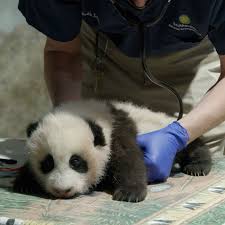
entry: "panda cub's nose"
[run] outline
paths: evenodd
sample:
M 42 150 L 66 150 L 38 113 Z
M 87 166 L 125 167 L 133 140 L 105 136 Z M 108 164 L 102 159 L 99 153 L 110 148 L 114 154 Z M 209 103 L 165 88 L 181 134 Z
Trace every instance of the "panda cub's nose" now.
M 53 190 L 56 194 L 58 196 L 64 197 L 68 197 L 68 194 L 71 192 L 72 188 L 62 189 L 64 188 L 53 188 Z

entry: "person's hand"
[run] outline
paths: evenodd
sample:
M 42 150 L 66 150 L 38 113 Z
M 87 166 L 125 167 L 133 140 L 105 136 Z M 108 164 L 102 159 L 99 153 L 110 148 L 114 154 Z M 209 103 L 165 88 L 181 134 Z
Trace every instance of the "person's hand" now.
M 155 131 L 143 134 L 137 136 L 137 143 L 143 151 L 144 155 L 144 160 L 147 167 L 148 182 L 160 182 L 164 181 L 169 177 L 175 157 L 177 152 L 184 149 L 188 143 L 189 137 L 187 130 L 180 125 L 179 122 L 173 122 L 166 127 L 162 129 Z

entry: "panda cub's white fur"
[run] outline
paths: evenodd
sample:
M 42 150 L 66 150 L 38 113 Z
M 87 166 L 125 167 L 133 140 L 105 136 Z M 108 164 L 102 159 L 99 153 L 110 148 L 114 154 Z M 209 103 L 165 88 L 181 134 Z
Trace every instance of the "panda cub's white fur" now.
M 143 107 L 137 106 L 132 103 L 128 102 L 113 102 L 113 104 L 117 109 L 121 109 L 126 112 L 127 112 L 129 116 L 135 123 L 137 127 L 138 134 L 140 134 L 157 130 L 164 127 L 176 119 L 165 114 L 166 113 L 158 112 L 154 112 L 145 107 Z
M 29 153 L 28 166 L 15 182 L 15 189 L 20 191 L 26 189 L 35 189 L 39 185 L 43 191 L 50 194 L 55 197 L 66 198 L 72 197 L 79 193 L 85 193 L 105 179 L 109 181 L 114 190 L 114 194 L 113 199 L 117 200 L 132 201 L 140 201 L 145 198 L 147 191 L 146 169 L 144 165 L 143 156 L 141 151 L 136 145 L 136 133 L 144 133 L 156 130 L 166 126 L 175 119 L 163 113 L 154 112 L 146 108 L 137 106 L 131 103 L 111 101 L 111 102 L 92 100 L 82 100 L 64 104 L 58 107 L 53 111 L 44 116 L 32 129 L 27 140 L 27 146 Z M 129 178 L 127 170 L 134 170 L 133 174 Z M 27 180 L 27 176 L 30 176 L 30 181 Z M 136 179 L 134 183 L 131 179 Z M 20 178 L 24 179 L 21 183 Z

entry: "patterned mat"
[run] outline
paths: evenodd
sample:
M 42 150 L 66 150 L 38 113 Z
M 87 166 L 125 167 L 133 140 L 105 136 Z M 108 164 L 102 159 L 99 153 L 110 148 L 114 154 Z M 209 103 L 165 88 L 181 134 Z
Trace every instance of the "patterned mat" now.
M 24 140 L 20 140 L 2 139 L 0 145 L 0 162 L 0 225 L 54 225 L 52 224 L 61 225 L 121 225 L 129 225 L 133 224 L 144 225 L 176 225 L 180 224 L 197 225 L 203 224 L 206 225 L 220 225 L 225 224 L 225 160 L 222 156 L 214 158 L 214 164 L 212 172 L 206 177 L 193 177 L 182 174 L 178 174 L 174 177 L 168 179 L 166 183 L 148 186 L 148 195 L 145 201 L 138 203 L 115 202 L 111 200 L 111 196 L 105 193 L 95 192 L 93 194 L 67 200 L 52 200 L 19 194 L 13 193 L 10 190 L 11 183 L 17 170 L 23 163 L 26 158 L 26 153 L 24 146 Z M 13 161 L 8 159 L 17 159 L 17 165 Z

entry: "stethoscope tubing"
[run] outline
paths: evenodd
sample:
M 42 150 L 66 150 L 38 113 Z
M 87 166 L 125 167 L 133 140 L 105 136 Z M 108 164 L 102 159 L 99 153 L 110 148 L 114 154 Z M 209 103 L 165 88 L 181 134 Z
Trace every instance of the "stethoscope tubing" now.
M 149 80 L 156 85 L 166 89 L 176 97 L 178 101 L 180 111 L 179 109 L 178 121 L 179 120 L 183 117 L 183 103 L 181 98 L 178 92 L 172 87 L 166 83 L 156 78 L 152 73 L 148 67 L 146 61 L 146 45 L 145 30 L 146 28 L 150 28 L 158 24 L 165 15 L 170 4 L 172 0 L 168 0 L 166 5 L 163 8 L 160 14 L 154 21 L 150 22 L 144 22 L 146 23 L 139 22 L 135 22 L 128 19 L 130 18 L 125 17 L 125 18 L 131 26 L 135 26 L 138 27 L 141 37 L 142 44 L 141 47 L 141 60 L 144 73 L 144 74 L 147 78 Z M 115 1 L 114 6 L 119 10 L 117 11 L 121 11 L 118 7 L 118 6 Z

